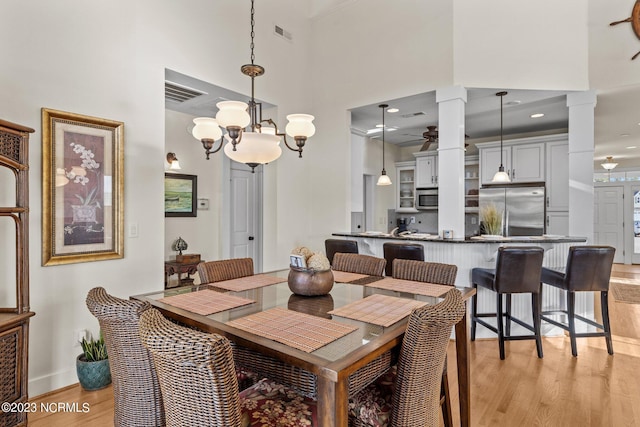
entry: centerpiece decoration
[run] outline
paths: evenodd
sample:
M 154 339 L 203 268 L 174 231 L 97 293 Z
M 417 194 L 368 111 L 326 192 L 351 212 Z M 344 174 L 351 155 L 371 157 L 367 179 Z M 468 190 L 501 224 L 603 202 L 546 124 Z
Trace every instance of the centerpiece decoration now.
M 309 296 L 327 295 L 332 289 L 334 282 L 334 278 L 328 258 L 323 253 L 314 253 L 306 247 L 297 247 L 292 250 L 290 259 L 291 259 L 290 271 L 288 277 L 288 284 L 291 291 L 296 295 Z
M 502 214 L 494 204 L 489 204 L 482 207 L 480 211 L 481 230 L 485 230 L 482 234 L 486 237 L 493 237 L 502 236 Z

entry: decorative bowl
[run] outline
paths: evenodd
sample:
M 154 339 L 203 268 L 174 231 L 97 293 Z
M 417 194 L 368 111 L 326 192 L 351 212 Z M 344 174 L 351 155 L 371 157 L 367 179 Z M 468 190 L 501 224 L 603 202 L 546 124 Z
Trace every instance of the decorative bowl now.
M 288 285 L 291 291 L 296 295 L 309 296 L 314 296 L 325 295 L 329 293 L 333 287 L 334 283 L 334 277 L 331 269 L 319 271 L 291 266 L 288 278 Z

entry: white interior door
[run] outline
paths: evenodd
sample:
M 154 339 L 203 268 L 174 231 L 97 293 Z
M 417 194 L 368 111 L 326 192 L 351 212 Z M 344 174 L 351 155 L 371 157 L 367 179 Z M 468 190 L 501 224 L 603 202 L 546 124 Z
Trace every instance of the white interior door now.
M 258 234 L 257 217 L 256 213 L 258 202 L 256 195 L 256 179 L 257 173 L 255 174 L 242 165 L 243 169 L 235 169 L 232 165 L 231 172 L 231 190 L 230 194 L 231 210 L 230 222 L 231 228 L 230 242 L 231 246 L 230 254 L 232 258 L 239 258 L 248 257 L 254 259 L 254 268 L 257 268 L 259 264 L 258 255 Z
M 616 248 L 616 253 L 614 259 L 614 263 L 624 263 L 624 255 L 623 198 L 623 187 L 615 187 L 599 187 L 594 189 L 595 210 L 594 239 L 596 244 L 601 245 L 608 245 Z

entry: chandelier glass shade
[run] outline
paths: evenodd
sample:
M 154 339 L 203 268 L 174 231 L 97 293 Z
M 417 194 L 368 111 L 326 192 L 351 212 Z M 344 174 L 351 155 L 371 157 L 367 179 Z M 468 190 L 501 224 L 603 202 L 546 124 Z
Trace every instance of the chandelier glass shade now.
M 613 160 L 612 156 L 607 156 L 605 162 L 600 165 L 605 169 L 609 171 L 615 168 L 618 164 L 618 163 L 613 162 Z
M 265 71 L 263 67 L 254 63 L 254 16 L 255 12 L 254 0 L 251 0 L 251 63 L 241 66 L 241 72 L 251 78 L 251 98 L 249 103 L 238 101 L 223 101 L 216 104 L 219 110 L 215 118 L 202 117 L 194 119 L 195 126 L 192 131 L 192 135 L 202 143 L 207 158 L 224 147 L 224 153 L 233 160 L 244 163 L 251 167 L 253 172 L 258 165 L 269 163 L 279 158 L 282 152 L 280 145 L 281 138 L 290 150 L 298 152 L 301 159 L 304 146 L 308 138 L 315 135 L 314 116 L 306 114 L 291 114 L 287 116 L 288 123 L 283 133 L 279 132 L 278 127 L 272 119 L 262 119 L 262 104 L 255 101 L 254 78 L 263 75 Z M 294 139 L 295 146 L 290 146 L 287 140 L 287 135 Z M 227 132 L 223 139 L 221 128 Z M 220 144 L 214 149 L 217 140 Z

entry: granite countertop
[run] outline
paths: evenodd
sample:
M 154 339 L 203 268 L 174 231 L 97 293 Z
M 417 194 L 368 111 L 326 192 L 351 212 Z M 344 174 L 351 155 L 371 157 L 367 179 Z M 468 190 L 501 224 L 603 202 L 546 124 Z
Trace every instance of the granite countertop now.
M 334 236 L 382 239 L 405 241 L 417 241 L 432 242 L 455 243 L 521 243 L 525 242 L 538 243 L 547 243 L 586 242 L 586 237 L 579 237 L 554 235 L 532 236 L 515 236 L 511 237 L 491 236 L 474 236 L 462 238 L 444 239 L 435 234 L 415 233 L 403 236 L 392 236 L 388 233 L 376 232 L 337 232 L 331 234 Z

